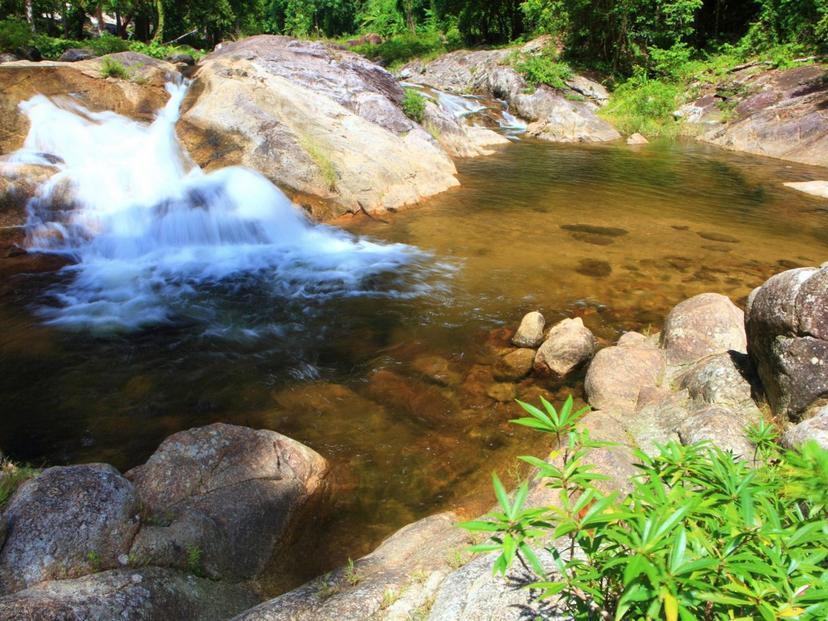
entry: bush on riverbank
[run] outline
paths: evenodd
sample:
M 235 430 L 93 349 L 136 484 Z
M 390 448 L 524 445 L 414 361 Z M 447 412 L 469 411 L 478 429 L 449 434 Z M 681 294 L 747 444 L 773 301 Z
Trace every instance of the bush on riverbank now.
M 511 500 L 495 475 L 494 484 L 501 511 L 464 525 L 467 529 L 491 534 L 491 541 L 475 547 L 478 552 L 499 552 L 493 571 L 506 574 L 516 559 L 536 580 L 531 586 L 540 590 L 541 598 L 578 619 L 733 619 L 828 619 L 828 541 L 828 515 L 828 452 L 812 443 L 795 452 L 784 452 L 776 445 L 773 428 L 762 423 L 751 432 L 757 451 L 744 462 L 712 446 L 667 444 L 655 458 L 639 452 L 640 472 L 629 495 L 603 494 L 594 483 L 601 478 L 589 465 L 589 451 L 608 444 L 591 441 L 587 433 L 575 431 L 575 424 L 586 411 L 573 412 L 571 397 L 558 412 L 543 400 L 544 410 L 522 403 L 529 416 L 513 422 L 556 436 L 559 447 L 548 462 L 530 457 L 521 458 L 537 468 L 547 487 L 559 492 L 556 506 L 525 510 L 528 487 L 524 482 Z M 554 560 L 554 569 L 535 552 L 543 546 Z

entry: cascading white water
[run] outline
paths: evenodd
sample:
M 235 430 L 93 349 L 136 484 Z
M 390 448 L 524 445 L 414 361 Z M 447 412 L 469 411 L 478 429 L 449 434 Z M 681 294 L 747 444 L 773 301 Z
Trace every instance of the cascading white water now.
M 235 166 L 207 174 L 190 161 L 177 142 L 175 126 L 187 84 L 169 85 L 170 100 L 151 125 L 141 124 L 111 112 L 94 113 L 77 106 L 62 107 L 39 95 L 20 105 L 32 124 L 23 149 L 12 158 L 19 162 L 57 162 L 58 172 L 44 184 L 29 205 L 28 242 L 31 250 L 71 254 L 77 262 L 64 269 L 72 278 L 52 291 L 55 301 L 40 310 L 49 323 L 81 329 L 107 330 L 130 329 L 197 316 L 214 317 L 214 313 L 203 311 L 216 289 L 237 287 L 239 280 L 251 286 L 271 304 L 278 305 L 280 301 L 362 295 L 415 295 L 422 292 L 422 282 L 401 290 L 392 283 L 379 287 L 374 281 L 383 276 L 393 277 L 425 255 L 411 246 L 370 242 L 329 227 L 313 225 L 287 197 L 259 173 Z

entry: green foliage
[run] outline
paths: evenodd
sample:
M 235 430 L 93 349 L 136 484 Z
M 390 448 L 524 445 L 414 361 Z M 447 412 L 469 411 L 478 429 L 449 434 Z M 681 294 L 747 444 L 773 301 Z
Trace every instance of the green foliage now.
M 101 77 L 111 77 L 121 79 L 128 79 L 130 74 L 128 70 L 121 62 L 109 57 L 103 57 L 100 69 Z
M 549 52 L 535 55 L 524 55 L 515 63 L 515 68 L 524 75 L 527 82 L 534 87 L 545 84 L 558 89 L 566 89 L 566 83 L 572 76 L 572 70 L 566 63 L 560 62 Z
M 192 574 L 199 577 L 204 577 L 205 573 L 202 564 L 202 551 L 200 547 L 196 546 L 188 546 L 185 551 L 186 555 L 186 563 L 187 571 Z
M 32 36 L 31 30 L 26 22 L 20 20 L 7 18 L 0 21 L 0 51 L 7 52 L 13 52 L 18 48 L 26 45 L 30 43 Z
M 675 620 L 784 619 L 821 620 L 828 617 L 828 519 L 825 508 L 828 497 L 828 452 L 811 442 L 796 452 L 784 452 L 775 444 L 775 430 L 763 423 L 750 430 L 762 461 L 752 466 L 710 445 L 666 444 L 655 457 L 637 451 L 640 473 L 632 480 L 632 491 L 626 496 L 603 493 L 594 483 L 599 478 L 589 464 L 589 452 L 599 445 L 574 426 L 584 411 L 573 414 L 570 399 L 558 414 L 544 401 L 544 411 L 522 403 L 529 416 L 518 423 L 553 434 L 563 440 L 547 462 L 531 457 L 521 458 L 536 466 L 545 485 L 557 493 L 554 505 L 526 510 L 527 483 L 521 484 L 511 499 L 495 475 L 494 488 L 500 509 L 485 518 L 463 524 L 465 528 L 490 535 L 490 540 L 474 550 L 499 553 L 492 571 L 506 574 L 516 559 L 536 579 L 531 585 L 554 611 L 578 619 L 659 619 Z M 543 565 L 537 551 L 543 547 L 555 565 Z
M 406 88 L 404 94 L 404 98 L 402 106 L 403 112 L 412 120 L 418 123 L 422 123 L 424 119 L 426 103 L 425 97 L 419 92 L 412 88 Z
M 26 465 L 18 465 L 3 458 L 0 462 L 0 509 L 2 509 L 20 485 L 27 480 L 38 475 L 39 471 Z
M 616 89 L 607 105 L 599 113 L 624 133 L 630 134 L 638 132 L 646 136 L 671 135 L 678 131 L 678 125 L 672 115 L 677 106 L 679 91 L 677 84 L 649 78 L 645 72 L 639 71 L 636 75 L 626 81 Z
M 354 47 L 352 50 L 386 66 L 399 65 L 417 57 L 424 58 L 432 57 L 445 52 L 449 49 L 442 37 L 435 33 L 417 35 L 405 34 L 392 37 L 379 44 L 366 44 Z

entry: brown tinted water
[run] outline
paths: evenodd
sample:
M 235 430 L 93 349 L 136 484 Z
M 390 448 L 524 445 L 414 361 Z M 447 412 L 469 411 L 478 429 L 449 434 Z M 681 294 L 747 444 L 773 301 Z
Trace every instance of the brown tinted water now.
M 491 501 L 488 478 L 492 468 L 514 477 L 513 456 L 522 452 L 543 452 L 539 438 L 507 424 L 516 406 L 490 399 L 491 365 L 524 311 L 540 308 L 550 321 L 579 314 L 606 344 L 628 329 L 656 330 L 672 305 L 699 292 L 719 291 L 742 303 L 750 290 L 776 271 L 828 260 L 828 203 L 782 188 L 782 182 L 820 178 L 820 170 L 720 151 L 694 144 L 598 147 L 554 146 L 523 142 L 504 147 L 497 155 L 460 163 L 462 187 L 385 220 L 351 220 L 346 228 L 381 239 L 418 245 L 449 266 L 428 295 L 411 299 L 347 298 L 312 307 L 289 303 L 283 308 L 263 308 L 253 286 L 219 292 L 229 318 L 272 317 L 283 329 L 261 338 L 219 338 L 181 325 L 121 336 L 95 337 L 42 326 L 31 309 L 60 275 L 16 275 L 0 285 L 0 404 L 0 449 L 12 458 L 45 465 L 105 460 L 124 470 L 143 462 L 163 438 L 180 429 L 220 421 L 273 429 L 309 444 L 332 462 L 336 475 L 329 511 L 319 516 L 302 548 L 305 560 L 289 576 L 281 572 L 270 581 L 272 593 L 367 551 L 400 525 L 445 508 L 480 511 Z M 559 401 L 569 391 L 581 394 L 577 376 L 566 387 L 529 381 L 499 389 L 532 400 L 542 392 Z

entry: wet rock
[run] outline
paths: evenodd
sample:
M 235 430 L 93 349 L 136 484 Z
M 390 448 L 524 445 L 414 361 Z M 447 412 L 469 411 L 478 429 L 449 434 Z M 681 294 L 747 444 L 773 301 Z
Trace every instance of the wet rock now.
M 103 463 L 76 466 L 48 468 L 37 477 L 24 483 L 10 500 L 3 514 L 7 527 L 7 536 L 0 555 L 0 592 L 11 593 L 45 580 L 72 578 L 118 566 L 117 557 L 127 552 L 138 528 L 139 503 L 133 485 L 112 467 Z
M 324 459 L 307 447 L 275 432 L 218 423 L 177 433 L 167 438 L 145 464 L 128 472 L 127 477 L 133 481 L 144 510 L 157 525 L 144 525 L 136 537 L 129 554 L 137 563 L 184 568 L 189 567 L 188 550 L 199 549 L 201 568 L 209 577 L 236 580 L 252 579 L 259 575 L 283 543 L 291 537 L 301 516 L 301 510 L 323 491 L 328 468 Z
M 405 377 L 387 369 L 380 369 L 371 375 L 366 389 L 369 397 L 375 401 L 388 407 L 397 412 L 402 413 L 429 426 L 442 426 L 451 422 L 457 408 L 454 402 L 436 386 L 411 378 Z
M 746 353 L 746 340 L 744 324 L 744 313 L 725 296 L 707 292 L 691 298 L 677 305 L 667 316 L 661 336 L 661 343 L 671 364 L 689 364 L 704 357 L 730 351 Z
M 580 224 L 567 224 L 559 226 L 561 229 L 572 232 L 583 233 L 612 237 L 620 237 L 628 234 L 627 230 L 622 228 Z
M 619 139 L 621 134 L 595 114 L 608 95 L 602 86 L 581 76 L 575 76 L 569 81 L 570 99 L 563 93 L 544 85 L 530 91 L 524 77 L 510 65 L 509 57 L 513 50 L 499 49 L 494 50 L 460 50 L 446 54 L 428 63 L 417 60 L 408 64 L 403 70 L 406 80 L 460 94 L 472 92 L 507 101 L 512 113 L 529 122 L 527 133 L 540 139 L 557 142 L 599 142 Z M 590 101 L 574 101 L 571 96 L 576 93 L 588 97 Z M 547 43 L 537 44 L 544 48 Z
M 718 405 L 712 405 L 693 412 L 683 421 L 678 430 L 679 436 L 683 444 L 691 444 L 701 442 L 709 442 L 723 450 L 731 452 L 735 457 L 751 460 L 753 455 L 753 446 L 748 439 L 745 429 L 749 424 L 758 420 L 758 411 L 744 410 L 736 410 Z
M 387 539 L 372 553 L 356 561 L 352 570 L 344 567 L 294 590 L 262 604 L 239 615 L 233 621 L 293 621 L 303 619 L 318 621 L 362 621 L 367 619 L 404 620 L 418 617 L 428 606 L 441 582 L 450 571 L 449 564 L 456 555 L 463 554 L 469 543 L 468 535 L 456 526 L 457 516 L 450 513 L 443 513 L 423 519 L 405 527 Z M 387 601 L 393 597 L 396 601 L 389 605 Z
M 466 158 L 493 154 L 493 146 L 508 144 L 509 140 L 501 134 L 486 128 L 466 124 L 462 119 L 458 119 L 432 101 L 427 100 L 422 125 L 443 148 L 452 156 Z
M 522 348 L 537 348 L 543 341 L 544 337 L 543 332 L 545 325 L 545 319 L 540 312 L 534 311 L 525 315 L 522 319 L 516 333 L 512 339 L 512 343 L 516 346 Z
M 644 136 L 639 133 L 634 133 L 625 140 L 628 145 L 639 145 L 648 144 L 649 142 Z
M 822 407 L 814 416 L 791 427 L 785 432 L 782 438 L 783 445 L 794 450 L 809 441 L 814 441 L 823 448 L 828 449 L 828 407 Z
M 516 386 L 511 383 L 502 382 L 498 383 L 494 383 L 487 388 L 486 394 L 492 399 L 498 402 L 503 403 L 511 402 L 515 400 L 517 395 Z
M 603 278 L 608 276 L 612 273 L 612 269 L 610 265 L 607 261 L 592 259 L 581 259 L 575 270 L 577 273 L 595 278 Z
M 770 403 L 775 413 L 795 421 L 807 418 L 823 406 L 828 396 L 828 281 L 828 267 L 794 269 L 776 275 L 751 293 L 748 303 L 746 324 L 750 355 L 756 366 Z
M 106 80 L 101 73 L 102 59 L 98 58 L 69 63 L 45 61 L 39 63 L 23 62 L 0 65 L 0 152 L 9 153 L 21 148 L 29 127 L 28 120 L 19 109 L 19 103 L 39 94 L 54 98 L 59 102 L 79 103 L 93 111 L 109 110 L 142 121 L 150 122 L 169 97 L 164 87 L 167 77 L 176 71 L 173 65 L 147 56 L 130 52 L 124 52 L 107 56 L 130 68 L 132 80 Z
M 461 375 L 456 371 L 452 369 L 448 360 L 439 356 L 422 356 L 415 359 L 412 364 L 414 369 L 431 381 L 439 385 L 445 386 L 456 385 L 460 383 L 462 379 Z
M 59 58 L 59 62 L 77 62 L 92 59 L 97 55 L 92 50 L 85 48 L 69 48 Z
M 257 603 L 258 597 L 247 589 L 241 586 L 212 581 L 161 568 L 111 570 L 76 579 L 48 581 L 8 596 L 0 597 L 0 617 L 6 621 L 105 620 L 123 619 L 148 620 L 174 619 L 178 621 L 221 621 Z
M 555 325 L 548 331 L 546 339 L 537 352 L 534 362 L 534 369 L 540 375 L 562 378 L 592 357 L 596 347 L 596 339 L 590 330 L 584 326 L 583 321 L 580 317 L 565 319 Z
M 194 57 L 190 54 L 186 53 L 176 53 L 169 56 L 165 59 L 168 62 L 175 64 L 181 64 L 189 66 L 195 65 L 195 61 Z
M 738 239 L 732 236 L 720 233 L 714 232 L 698 232 L 697 234 L 704 239 L 712 241 L 720 242 L 725 243 L 739 243 Z
M 517 381 L 527 376 L 532 370 L 535 359 L 536 351 L 530 348 L 519 348 L 501 357 L 495 366 L 494 371 L 494 378 L 501 381 Z
M 362 211 L 378 213 L 408 205 L 457 185 L 455 166 L 447 154 L 425 130 L 402 113 L 403 89 L 387 71 L 356 54 L 319 42 L 301 41 L 285 37 L 262 35 L 227 44 L 201 61 L 178 128 L 182 140 L 197 163 L 210 167 L 239 163 L 258 170 L 294 196 L 306 197 L 315 216 L 323 218 Z M 217 158 L 215 141 L 226 144 Z
M 664 352 L 648 343 L 639 345 L 633 344 L 606 348 L 597 352 L 590 365 L 586 375 L 585 384 L 586 395 L 591 406 L 596 409 L 625 413 L 634 412 L 641 388 L 658 386 L 662 381 L 666 367 Z
M 783 185 L 790 188 L 806 193 L 823 198 L 828 198 L 828 181 L 820 180 L 822 181 L 798 182 L 794 182 L 784 183 Z

